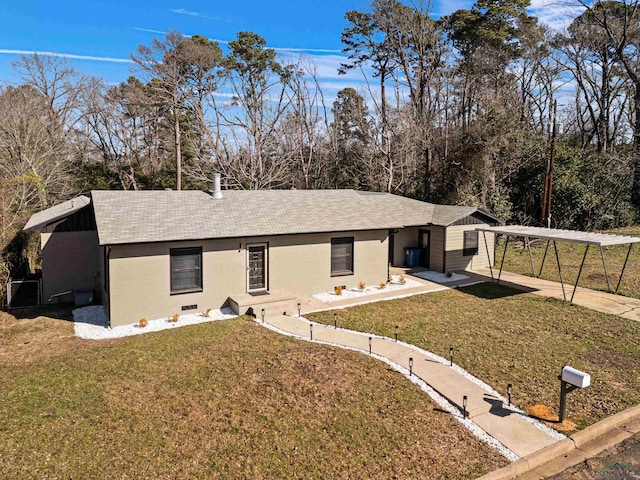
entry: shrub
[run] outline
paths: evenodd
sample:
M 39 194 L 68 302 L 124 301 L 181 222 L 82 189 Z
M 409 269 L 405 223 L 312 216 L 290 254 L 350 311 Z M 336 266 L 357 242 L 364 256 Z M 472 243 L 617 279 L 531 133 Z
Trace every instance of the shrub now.
M 176 313 L 171 316 L 170 321 L 173 323 L 177 323 L 179 319 L 179 315 L 180 314 Z
M 334 289 L 336 295 L 342 295 L 342 290 L 343 290 L 342 286 L 336 286 Z
M 207 308 L 203 315 L 208 318 L 210 317 L 210 313 L 212 310 L 212 308 Z
M 406 283 L 406 279 L 404 274 L 400 274 L 399 278 L 399 282 L 401 285 L 405 285 Z
M 366 283 L 364 281 L 360 281 L 358 284 L 358 287 L 360 291 L 364 291 L 366 287 Z
M 139 326 L 142 328 L 146 327 L 148 324 L 147 318 L 143 317 L 139 320 Z
M 385 282 L 381 282 L 379 285 L 380 290 L 381 289 L 384 289 L 385 288 L 387 284 Z

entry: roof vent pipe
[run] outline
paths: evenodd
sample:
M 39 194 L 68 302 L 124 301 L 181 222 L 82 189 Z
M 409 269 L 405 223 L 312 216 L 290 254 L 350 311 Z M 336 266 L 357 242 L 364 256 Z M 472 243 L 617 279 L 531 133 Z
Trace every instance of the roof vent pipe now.
M 213 198 L 216 199 L 220 199 L 224 198 L 221 188 L 221 177 L 220 173 L 215 173 L 214 176 L 214 183 Z

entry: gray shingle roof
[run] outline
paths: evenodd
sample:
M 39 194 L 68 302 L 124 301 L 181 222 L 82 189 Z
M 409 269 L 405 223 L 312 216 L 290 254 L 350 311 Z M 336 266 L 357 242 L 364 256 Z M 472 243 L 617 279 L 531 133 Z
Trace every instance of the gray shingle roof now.
M 90 198 L 86 196 L 82 195 L 36 213 L 29 219 L 23 230 L 26 231 L 36 231 L 67 216 L 80 210 L 90 204 Z
M 467 214 L 475 212 L 476 208 L 439 206 L 391 194 L 342 190 L 271 190 L 245 191 L 225 190 L 223 199 L 214 199 L 209 193 L 197 191 L 93 191 L 92 196 L 100 245 L 114 244 L 289 234 L 385 229 L 430 225 L 447 225 Z

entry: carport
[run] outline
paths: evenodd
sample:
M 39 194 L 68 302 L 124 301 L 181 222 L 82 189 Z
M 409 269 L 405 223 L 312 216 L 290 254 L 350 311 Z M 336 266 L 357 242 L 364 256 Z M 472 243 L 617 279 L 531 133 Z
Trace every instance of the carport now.
M 568 301 L 562 274 L 561 262 L 556 242 L 561 241 L 582 244 L 586 245 L 585 250 L 573 290 L 569 301 L 572 303 L 590 246 L 598 246 L 609 293 L 617 293 L 619 288 L 634 244 L 640 242 L 640 238 L 629 236 L 567 230 L 514 225 L 510 226 L 479 227 L 475 230 L 482 232 L 485 242 L 485 248 L 489 259 L 490 254 L 486 236 L 487 232 L 506 236 L 506 242 L 501 261 L 497 282 L 499 284 L 510 237 L 523 237 L 528 250 L 533 276 L 537 278 L 541 275 L 550 245 L 553 245 L 564 300 Z M 625 259 L 615 290 L 612 290 L 606 263 L 603 246 L 621 245 L 630 244 Z M 536 274 L 531 247 L 531 239 L 538 239 L 547 240 L 539 272 Z M 492 281 L 495 281 L 492 268 L 490 268 Z

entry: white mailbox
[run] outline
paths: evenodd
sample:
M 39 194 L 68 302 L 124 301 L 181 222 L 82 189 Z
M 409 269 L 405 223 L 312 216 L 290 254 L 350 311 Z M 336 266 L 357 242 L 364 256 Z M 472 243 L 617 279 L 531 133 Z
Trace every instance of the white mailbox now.
M 579 388 L 584 388 L 589 386 L 591 382 L 591 379 L 589 374 L 568 366 L 564 366 L 562 370 L 561 380 L 569 384 Z

